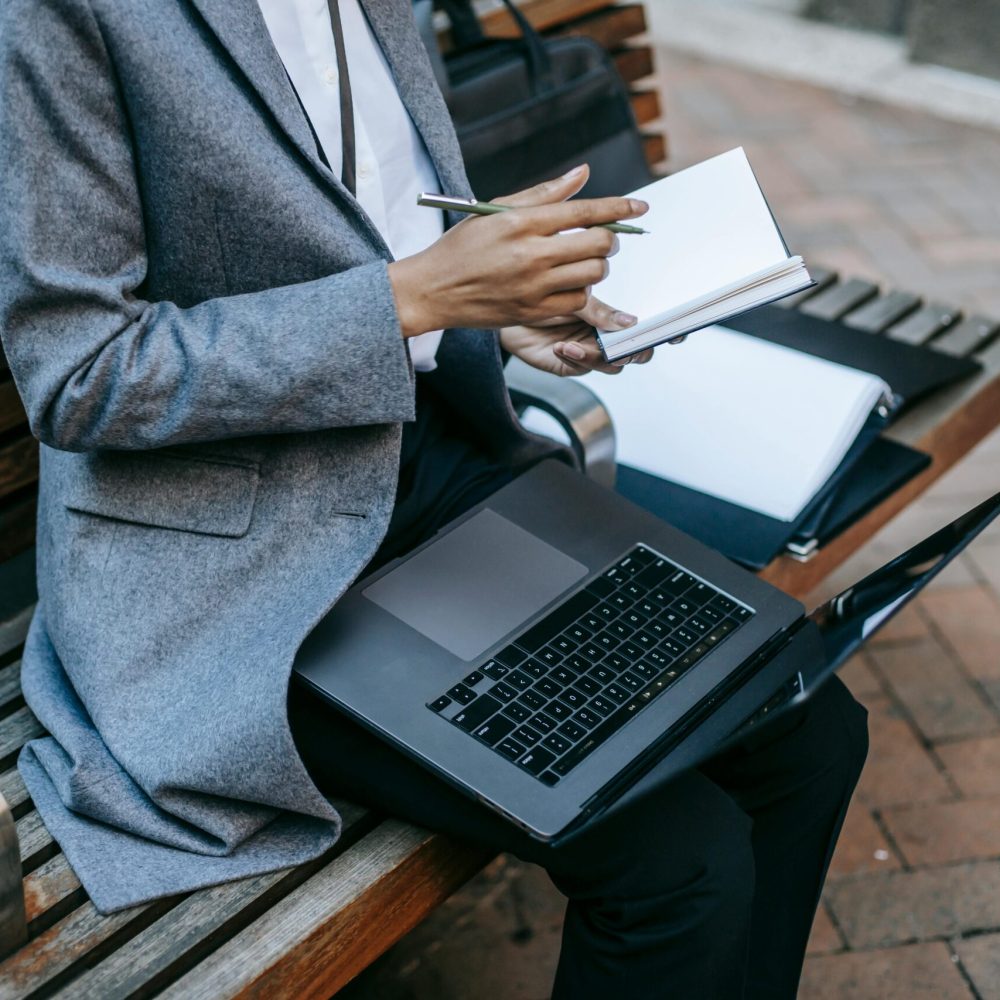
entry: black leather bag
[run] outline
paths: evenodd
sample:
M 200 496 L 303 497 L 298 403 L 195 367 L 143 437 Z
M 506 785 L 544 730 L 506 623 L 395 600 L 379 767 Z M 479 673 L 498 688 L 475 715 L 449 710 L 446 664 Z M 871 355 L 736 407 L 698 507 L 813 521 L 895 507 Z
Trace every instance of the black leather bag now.
M 652 180 L 625 85 L 608 56 L 597 44 L 586 38 L 542 38 L 511 0 L 503 0 L 521 30 L 521 37 L 508 40 L 486 39 L 469 0 L 438 0 L 450 17 L 455 49 L 444 58 L 442 88 L 453 117 L 470 182 L 477 197 L 484 200 L 522 189 L 557 175 L 583 162 L 590 163 L 591 177 L 583 193 L 588 196 L 618 195 L 634 190 Z

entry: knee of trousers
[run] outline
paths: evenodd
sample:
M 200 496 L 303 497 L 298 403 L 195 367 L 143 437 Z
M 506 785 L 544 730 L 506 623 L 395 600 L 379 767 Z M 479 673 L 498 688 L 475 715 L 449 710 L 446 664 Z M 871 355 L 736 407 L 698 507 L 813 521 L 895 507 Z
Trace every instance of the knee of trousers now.
M 690 775 L 655 792 L 583 846 L 568 845 L 552 853 L 546 866 L 555 883 L 570 899 L 621 928 L 627 925 L 651 923 L 662 926 L 677 922 L 689 928 L 720 924 L 738 926 L 748 917 L 755 881 L 751 819 L 724 793 L 699 775 Z

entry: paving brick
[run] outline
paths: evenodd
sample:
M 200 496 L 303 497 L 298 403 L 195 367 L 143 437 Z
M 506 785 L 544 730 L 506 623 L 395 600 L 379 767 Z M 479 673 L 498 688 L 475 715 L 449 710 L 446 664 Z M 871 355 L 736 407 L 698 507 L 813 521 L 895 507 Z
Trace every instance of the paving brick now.
M 967 860 L 1000 857 L 1000 796 L 987 799 L 973 799 L 950 802 L 896 807 L 884 810 L 880 816 L 908 864 L 915 865 L 939 864 Z
M 821 904 L 816 913 L 807 948 L 807 954 L 825 954 L 841 950 L 843 946 L 843 940 L 833 923 L 825 906 Z
M 964 797 L 979 797 L 1000 796 L 1000 737 L 988 737 L 938 745 L 935 751 Z
M 878 672 L 911 715 L 925 738 L 933 741 L 987 734 L 998 731 L 997 718 L 968 679 L 962 675 L 949 654 L 934 640 L 928 639 L 921 642 L 902 645 L 883 645 L 870 647 L 870 656 Z
M 1000 934 L 990 934 L 956 942 L 954 946 L 965 970 L 978 992 L 980 1000 L 1000 1000 Z
M 957 653 L 966 671 L 976 679 L 1000 679 L 1000 602 L 980 585 L 958 588 L 946 588 L 928 592 L 922 599 L 922 607 L 940 631 L 948 645 Z
M 913 871 L 900 871 L 835 882 L 828 887 L 825 897 L 851 949 L 880 947 L 1000 927 L 1000 863 L 989 861 Z
M 838 670 L 838 675 L 856 698 L 866 704 L 869 698 L 883 695 L 881 683 L 872 670 L 863 652 L 854 656 Z
M 866 703 L 869 710 L 869 726 L 870 746 L 868 758 L 856 793 L 858 800 L 874 809 L 906 803 L 938 801 L 953 798 L 949 785 L 933 759 L 893 701 L 884 697 L 870 697 Z
M 853 952 L 809 958 L 806 963 L 799 993 L 799 1000 L 971 1000 L 972 996 L 944 943 L 936 942 L 868 952 Z
M 879 872 L 901 868 L 900 862 L 888 841 L 877 825 L 870 811 L 858 799 L 854 799 L 849 807 L 845 822 L 829 870 L 830 879 L 867 872 Z

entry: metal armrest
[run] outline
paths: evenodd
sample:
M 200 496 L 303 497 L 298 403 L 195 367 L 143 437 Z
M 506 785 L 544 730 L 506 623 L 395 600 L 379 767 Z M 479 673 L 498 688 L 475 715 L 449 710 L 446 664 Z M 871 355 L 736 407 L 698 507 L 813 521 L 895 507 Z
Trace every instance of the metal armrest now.
M 4 956 L 15 950 L 27 940 L 27 932 L 19 845 L 15 823 L 5 798 L 0 794 L 0 956 Z
M 584 472 L 591 478 L 605 486 L 613 487 L 615 480 L 615 433 L 609 413 L 594 393 L 573 378 L 563 378 L 537 370 L 515 358 L 511 358 L 506 365 L 505 376 L 515 407 L 520 411 L 532 405 L 554 417 L 569 436 L 572 447 Z

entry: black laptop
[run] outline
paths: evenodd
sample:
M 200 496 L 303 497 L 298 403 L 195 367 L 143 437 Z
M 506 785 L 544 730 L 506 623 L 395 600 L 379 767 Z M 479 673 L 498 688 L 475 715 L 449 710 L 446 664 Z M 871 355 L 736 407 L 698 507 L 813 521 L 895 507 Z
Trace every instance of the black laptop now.
M 561 841 L 615 802 L 653 767 L 660 781 L 709 756 L 733 735 L 802 698 L 888 616 L 1000 511 L 999 496 L 927 541 L 808 617 L 800 603 L 628 501 L 553 459 L 541 463 L 443 529 L 427 543 L 352 587 L 303 644 L 295 664 L 296 675 L 334 705 L 450 782 L 543 841 Z

